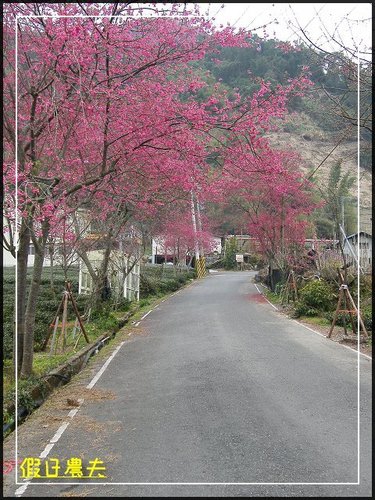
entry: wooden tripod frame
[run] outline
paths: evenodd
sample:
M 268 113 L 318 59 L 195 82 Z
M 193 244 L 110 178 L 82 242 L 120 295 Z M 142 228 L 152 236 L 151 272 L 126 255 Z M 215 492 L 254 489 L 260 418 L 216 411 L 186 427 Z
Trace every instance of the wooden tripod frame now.
M 286 300 L 288 304 L 291 296 L 293 302 L 298 299 L 297 284 L 296 285 L 295 275 L 293 270 L 291 270 L 288 275 L 287 282 L 286 280 L 282 301 L 284 304 Z
M 330 338 L 332 334 L 339 313 L 349 313 L 353 331 L 353 334 L 356 334 L 355 322 L 354 321 L 354 316 L 358 316 L 359 322 L 359 331 L 361 326 L 366 339 L 369 336 L 362 319 L 361 315 L 360 315 L 353 299 L 351 295 L 347 284 L 345 284 L 344 279 L 340 271 L 338 269 L 338 273 L 340 281 L 339 294 L 338 301 L 336 309 L 329 333 L 328 333 L 327 337 Z M 346 336 L 347 334 L 346 323 L 344 318 L 344 330 Z M 342 301 L 344 301 L 344 309 L 340 309 Z M 348 309 L 348 303 L 351 308 Z M 358 333 L 360 334 L 360 330 Z
M 81 330 L 84 336 L 87 343 L 91 343 L 89 339 L 86 332 L 74 298 L 71 289 L 71 285 L 69 281 L 66 281 L 65 284 L 66 287 L 54 318 L 50 325 L 45 339 L 42 348 L 43 352 L 45 350 L 49 341 L 51 335 L 54 329 L 56 321 L 60 313 L 61 309 L 63 309 L 63 327 L 64 325 L 64 317 L 66 322 L 66 318 L 67 304 L 69 299 L 72 304 L 73 308 Z M 64 336 L 63 341 L 64 343 Z

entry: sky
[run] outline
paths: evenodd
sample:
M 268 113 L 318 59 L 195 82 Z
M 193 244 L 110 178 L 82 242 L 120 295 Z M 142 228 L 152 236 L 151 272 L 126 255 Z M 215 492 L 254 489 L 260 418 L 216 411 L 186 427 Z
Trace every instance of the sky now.
M 211 17 L 215 17 L 215 22 L 224 25 L 228 22 L 238 28 L 242 27 L 252 30 L 260 36 L 263 36 L 263 26 L 265 25 L 268 36 L 277 38 L 284 41 L 292 41 L 297 40 L 302 37 L 298 25 L 302 27 L 316 44 L 330 50 L 339 50 L 339 44 L 331 41 L 327 43 L 333 34 L 337 41 L 353 48 L 359 47 L 360 52 L 370 52 L 369 48 L 372 44 L 372 3 L 366 3 L 223 3 L 200 3 L 202 12 L 208 10 Z M 366 57 L 370 60 L 370 54 Z

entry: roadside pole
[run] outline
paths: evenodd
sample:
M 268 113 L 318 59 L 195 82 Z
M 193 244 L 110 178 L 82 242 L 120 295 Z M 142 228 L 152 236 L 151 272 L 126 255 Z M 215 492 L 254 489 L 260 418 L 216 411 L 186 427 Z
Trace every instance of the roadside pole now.
M 197 232 L 197 216 L 195 207 L 193 191 L 191 191 L 191 202 L 192 220 L 194 233 L 195 247 L 195 254 L 196 262 L 195 264 L 197 273 L 197 277 L 200 278 L 204 277 L 206 274 L 204 259 L 204 256 L 200 257 L 199 245 L 198 241 Z
M 207 273 L 205 263 L 205 259 L 203 245 L 201 244 L 199 249 L 200 255 L 200 268 L 202 276 L 202 277 L 206 276 Z M 199 202 L 198 197 L 196 197 L 197 211 L 198 230 L 202 233 L 202 226 L 200 210 L 200 206 Z M 198 241 L 198 245 L 199 247 L 199 243 Z

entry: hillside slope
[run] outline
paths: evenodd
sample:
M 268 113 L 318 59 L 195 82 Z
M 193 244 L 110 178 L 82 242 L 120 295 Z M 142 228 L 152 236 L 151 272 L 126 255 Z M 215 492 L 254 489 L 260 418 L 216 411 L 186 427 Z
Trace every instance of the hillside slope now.
M 283 129 L 287 127 L 280 126 L 278 131 L 267 134 L 271 144 L 276 148 L 291 151 L 295 151 L 300 154 L 303 160 L 301 164 L 301 170 L 307 175 L 316 170 L 314 177 L 316 184 L 322 186 L 326 185 L 331 166 L 338 160 L 342 160 L 342 173 L 349 171 L 358 179 L 358 145 L 356 140 L 342 140 L 338 134 L 329 134 L 316 127 L 302 114 L 296 113 L 285 121 L 284 126 L 289 120 L 293 120 L 295 126 L 297 121 L 302 124 L 299 132 L 288 132 Z M 360 166 L 359 173 L 359 199 L 358 195 L 358 182 L 355 182 L 350 192 L 359 202 L 361 208 L 360 215 L 360 225 L 363 230 L 372 233 L 371 219 L 372 203 L 372 172 Z

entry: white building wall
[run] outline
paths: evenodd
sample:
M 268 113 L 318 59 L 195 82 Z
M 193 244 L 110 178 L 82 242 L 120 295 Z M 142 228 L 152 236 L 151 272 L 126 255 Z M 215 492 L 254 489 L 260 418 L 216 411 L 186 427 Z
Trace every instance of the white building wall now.
M 3 267 L 14 267 L 16 264 L 16 258 L 14 258 L 10 252 L 3 248 Z M 34 252 L 34 246 L 31 244 L 29 248 L 28 262 L 27 266 L 30 268 L 34 267 L 35 254 L 29 252 Z M 50 260 L 48 256 L 45 256 L 43 264 L 44 267 L 47 267 L 51 265 Z
M 362 267 L 367 270 L 368 269 L 372 267 L 372 238 L 366 238 L 360 240 L 360 262 Z
M 169 255 L 173 254 L 174 252 L 175 251 L 171 248 L 166 248 L 165 246 L 165 242 L 164 238 L 160 237 L 156 237 L 152 239 L 152 258 L 151 263 L 154 264 L 156 263 L 156 256 L 159 255 L 163 256 L 167 253 Z
M 140 262 L 138 261 L 134 266 L 130 272 L 126 275 L 124 283 L 124 297 L 130 301 L 135 300 L 139 301 L 140 277 Z M 130 257 L 127 262 L 126 269 L 126 273 L 134 262 L 135 258 L 134 257 Z
M 140 274 L 140 263 L 138 261 L 130 272 L 124 279 L 124 291 L 123 296 L 129 300 L 139 300 Z M 93 289 L 93 282 L 90 274 L 86 266 L 83 261 L 80 261 L 79 280 L 79 294 L 90 294 Z M 121 278 L 118 277 L 119 269 L 114 265 L 113 260 L 117 258 L 124 258 L 124 254 L 121 255 L 117 252 L 112 252 L 112 262 L 110 262 L 108 273 L 111 288 L 115 288 L 119 287 Z M 99 269 L 100 266 L 103 259 L 104 251 L 102 250 L 94 250 L 87 253 L 90 262 L 94 269 Z M 133 256 L 125 256 L 126 262 L 125 267 L 126 273 L 137 258 Z
M 347 261 L 352 263 L 356 266 L 357 264 L 350 249 L 349 244 L 357 258 L 359 257 L 360 266 L 361 266 L 363 270 L 367 271 L 372 268 L 372 237 L 365 234 L 361 234 L 358 242 L 358 235 L 351 235 L 348 239 L 348 241 L 345 241 L 343 249 L 344 253 L 347 257 Z
M 220 255 L 222 251 L 222 249 L 221 238 L 217 237 L 215 237 L 213 238 L 214 242 L 214 247 L 212 251 L 212 253 L 216 253 Z

